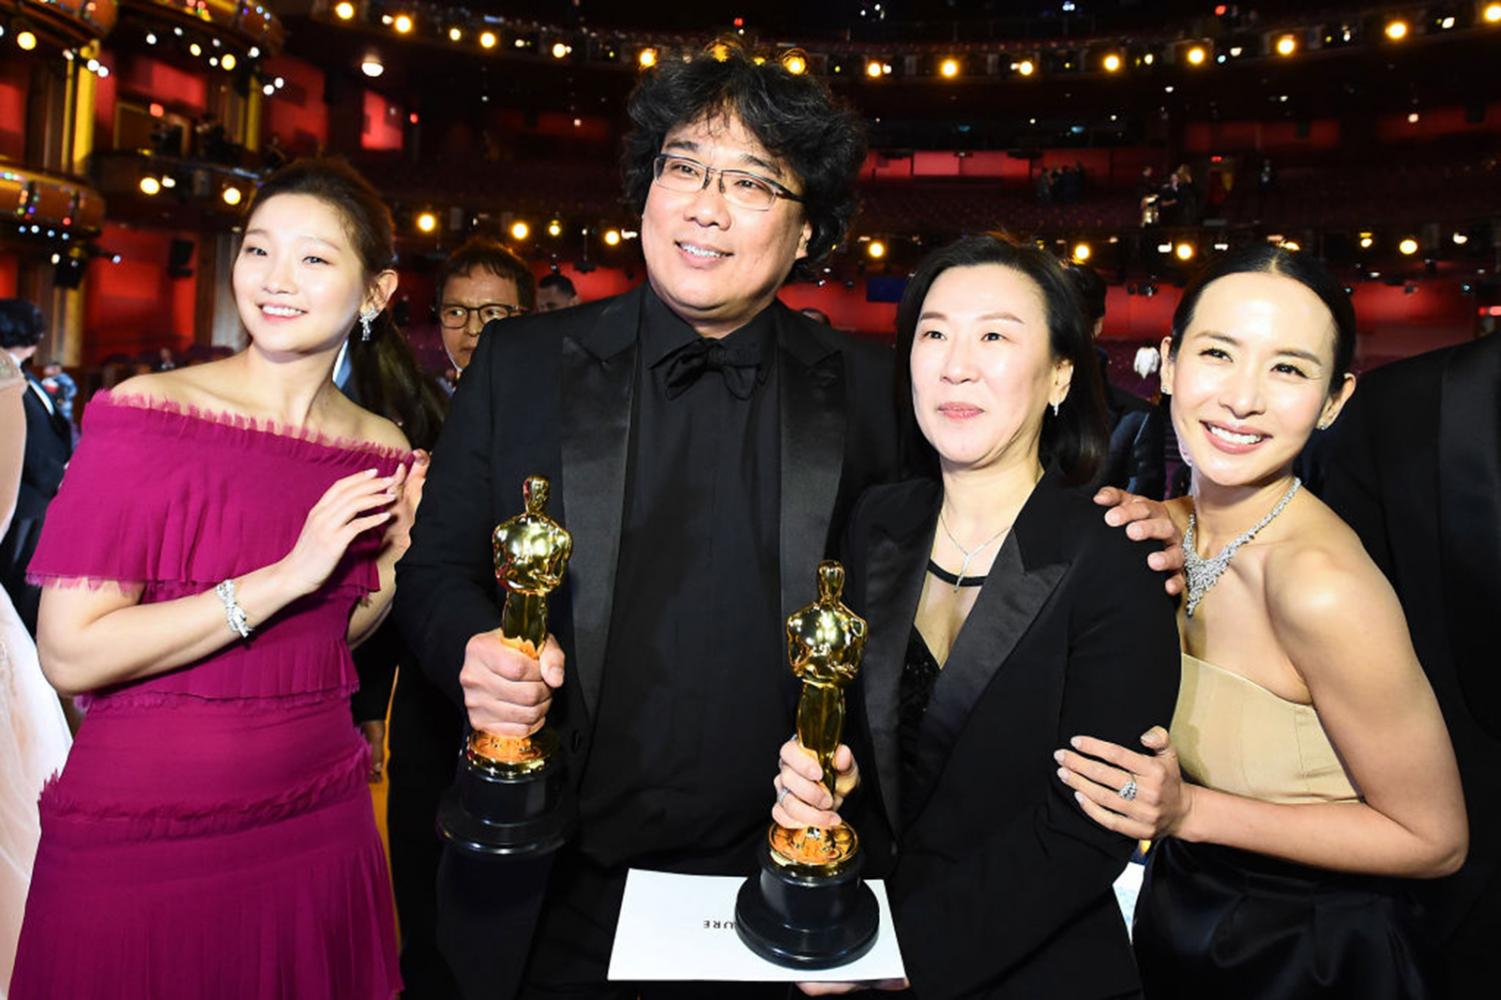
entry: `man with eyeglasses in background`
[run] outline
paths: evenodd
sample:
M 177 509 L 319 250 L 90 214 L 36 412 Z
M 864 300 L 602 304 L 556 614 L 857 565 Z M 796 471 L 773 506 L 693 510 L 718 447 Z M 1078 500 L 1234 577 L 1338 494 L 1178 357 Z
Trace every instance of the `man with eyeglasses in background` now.
M 511 318 L 532 311 L 536 302 L 536 282 L 529 268 L 515 253 L 497 241 L 474 236 L 452 253 L 442 265 L 437 278 L 437 313 L 443 343 L 456 375 L 460 375 L 470 362 L 483 329 L 492 321 Z

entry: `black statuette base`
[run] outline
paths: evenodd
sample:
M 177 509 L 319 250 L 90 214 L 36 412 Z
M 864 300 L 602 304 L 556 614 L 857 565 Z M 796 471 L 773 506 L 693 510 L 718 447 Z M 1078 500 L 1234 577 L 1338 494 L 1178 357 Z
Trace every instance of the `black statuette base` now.
M 550 854 L 562 846 L 572 834 L 577 822 L 577 801 L 567 783 L 561 759 L 555 757 L 539 771 L 516 778 L 503 777 L 474 766 L 461 749 L 455 784 L 442 796 L 437 819 L 438 831 L 445 841 L 467 852 L 482 856 L 522 859 Z
M 863 956 L 874 945 L 879 927 L 879 909 L 872 890 L 861 881 L 859 859 L 836 876 L 812 878 L 796 876 L 777 865 L 767 850 L 761 854 L 761 874 L 747 879 L 737 897 L 734 926 L 742 942 L 756 954 L 776 964 L 795 969 L 822 970 L 846 964 Z

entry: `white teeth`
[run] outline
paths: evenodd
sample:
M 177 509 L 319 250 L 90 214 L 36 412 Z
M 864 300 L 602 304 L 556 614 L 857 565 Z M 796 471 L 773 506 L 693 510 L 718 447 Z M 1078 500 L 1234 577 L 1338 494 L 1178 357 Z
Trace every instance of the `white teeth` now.
M 1230 431 L 1210 424 L 1208 430 L 1210 434 L 1228 442 L 1243 445 L 1248 445 L 1258 443 L 1263 440 L 1264 436 L 1253 434 L 1243 434 Z
M 301 315 L 304 311 L 288 307 L 266 305 L 261 307 L 263 312 L 271 316 L 284 317 L 292 317 Z
M 728 255 L 686 243 L 680 243 L 679 246 L 687 253 L 693 256 L 704 258 L 721 258 Z

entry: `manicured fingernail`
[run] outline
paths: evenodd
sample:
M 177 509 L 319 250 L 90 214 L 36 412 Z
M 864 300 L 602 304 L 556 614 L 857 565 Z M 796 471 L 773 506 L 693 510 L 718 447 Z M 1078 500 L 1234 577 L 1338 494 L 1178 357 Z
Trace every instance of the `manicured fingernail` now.
M 1064 768 L 1060 767 L 1056 772 L 1059 779 L 1067 783 L 1068 781 L 1069 772 Z
M 1076 790 L 1074 793 L 1074 797 L 1079 804 L 1083 805 L 1085 799 L 1082 793 Z
M 1076 749 L 1080 748 L 1081 738 L 1077 736 L 1070 738 L 1069 742 L 1072 747 Z
M 1060 749 L 1055 751 L 1053 755 L 1056 762 L 1060 764 L 1064 763 L 1064 751 Z

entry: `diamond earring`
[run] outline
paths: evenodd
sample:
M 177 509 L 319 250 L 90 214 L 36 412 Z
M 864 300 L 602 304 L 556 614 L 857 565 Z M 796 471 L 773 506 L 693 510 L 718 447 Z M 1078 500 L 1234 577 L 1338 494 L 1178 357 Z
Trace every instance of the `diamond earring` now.
M 1053 414 L 1055 418 L 1058 417 L 1060 408 L 1060 403 L 1054 401 L 1051 405 Z
M 361 313 L 359 319 L 362 330 L 361 339 L 365 342 L 371 341 L 372 333 L 372 321 L 379 313 L 374 310 L 368 310 Z

